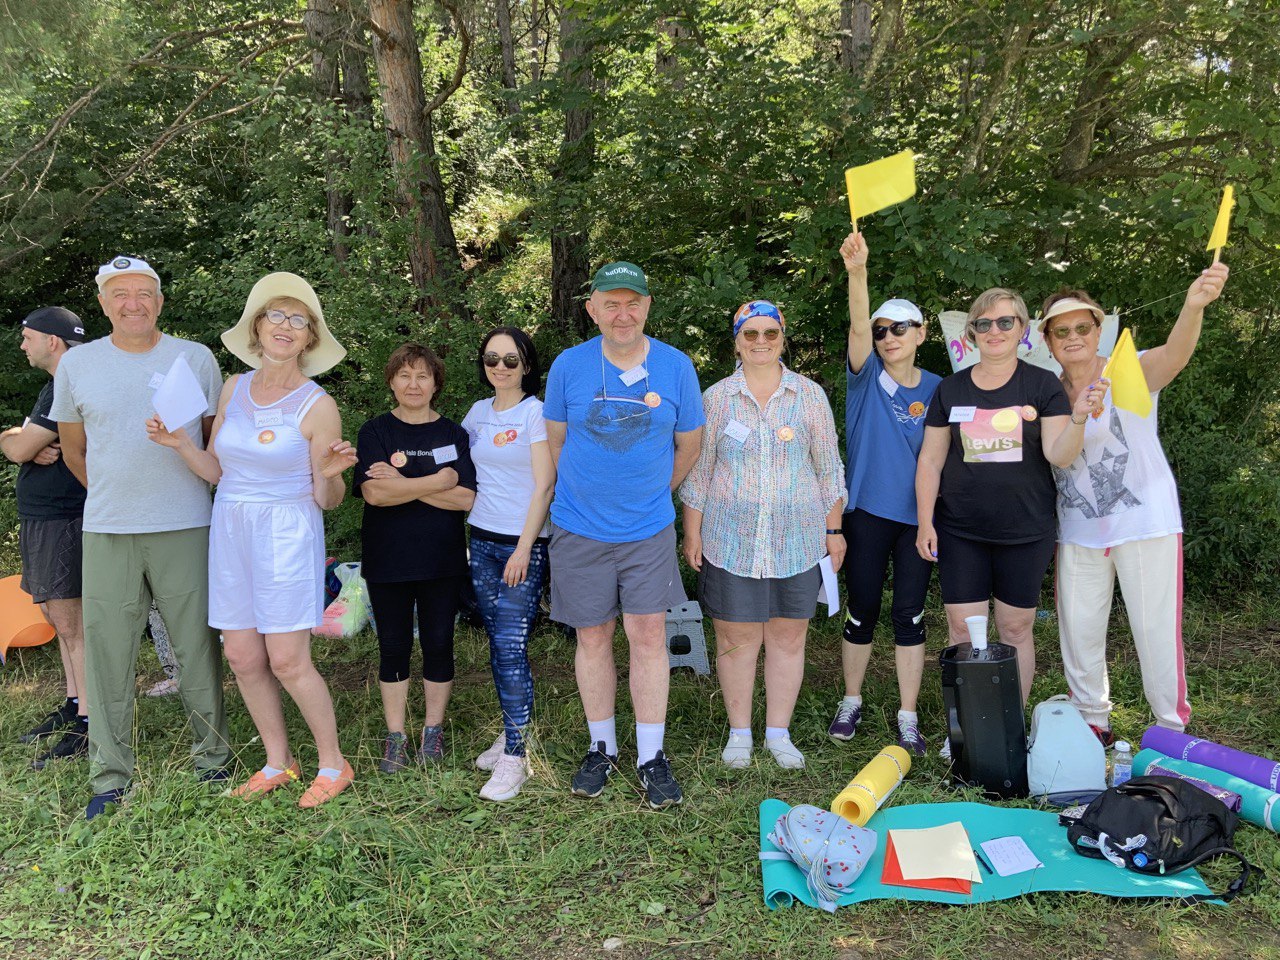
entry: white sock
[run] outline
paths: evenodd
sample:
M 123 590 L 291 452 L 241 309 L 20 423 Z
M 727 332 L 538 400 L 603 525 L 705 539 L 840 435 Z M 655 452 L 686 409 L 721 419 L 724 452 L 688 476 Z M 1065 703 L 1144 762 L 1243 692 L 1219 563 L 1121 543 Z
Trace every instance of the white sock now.
M 616 720 L 614 716 L 605 720 L 597 721 L 588 721 L 589 733 L 591 742 L 590 748 L 595 749 L 601 741 L 605 743 L 605 753 L 610 756 L 617 756 L 618 752 L 616 730 Z
M 750 728 L 730 728 L 730 735 L 739 737 L 745 739 L 750 745 L 754 737 Z
M 658 752 L 662 750 L 665 731 L 665 723 L 652 724 L 636 723 L 637 766 L 642 766 L 655 758 Z
M 859 708 L 862 706 L 862 698 L 859 694 L 855 696 L 847 696 L 843 697 L 844 703 L 852 707 Z
M 789 728 L 780 728 L 767 726 L 765 730 L 766 742 L 777 739 L 784 738 L 789 738 Z
M 342 771 L 334 768 L 320 768 L 317 775 L 336 780 L 341 776 Z
M 261 772 L 267 779 L 278 776 L 284 772 L 282 769 L 275 768 L 269 765 L 264 765 Z
M 897 721 L 900 727 L 909 722 L 918 724 L 918 717 L 917 713 L 913 711 L 899 710 L 897 714 Z

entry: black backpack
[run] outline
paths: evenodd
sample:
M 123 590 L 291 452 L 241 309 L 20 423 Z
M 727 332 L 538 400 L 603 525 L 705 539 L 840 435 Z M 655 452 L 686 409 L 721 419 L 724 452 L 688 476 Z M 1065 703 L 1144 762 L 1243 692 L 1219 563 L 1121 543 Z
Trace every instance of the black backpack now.
M 1250 863 L 1232 846 L 1237 817 L 1224 803 L 1191 784 L 1172 777 L 1144 775 L 1104 791 L 1087 806 L 1080 818 L 1068 827 L 1067 838 L 1077 853 L 1147 874 L 1167 875 L 1177 873 L 1220 855 L 1234 856 L 1241 863 L 1241 873 L 1221 895 L 1197 895 L 1184 898 L 1187 903 L 1219 898 L 1227 902 L 1243 892 L 1252 871 L 1260 869 Z

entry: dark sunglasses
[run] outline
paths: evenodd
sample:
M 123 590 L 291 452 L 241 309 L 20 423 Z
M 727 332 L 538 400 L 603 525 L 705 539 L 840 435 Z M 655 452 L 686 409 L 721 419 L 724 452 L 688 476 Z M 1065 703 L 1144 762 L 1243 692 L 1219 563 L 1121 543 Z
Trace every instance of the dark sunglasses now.
M 984 334 L 990 331 L 993 323 L 997 326 L 1000 331 L 1010 331 L 1019 322 L 1019 318 L 1012 316 L 1003 316 L 995 319 L 989 318 L 980 318 L 972 321 L 970 325 L 975 332 Z
M 781 330 L 778 328 L 769 328 L 762 331 L 754 329 L 747 329 L 742 331 L 742 335 L 748 343 L 755 343 L 762 334 L 765 340 L 772 343 L 778 340 L 781 335 Z
M 520 366 L 521 362 L 521 358 L 516 354 L 509 354 L 500 357 L 496 352 L 488 352 L 483 355 L 483 362 L 486 367 L 491 368 L 497 368 L 500 362 L 509 370 L 513 370 Z
M 1090 323 L 1080 323 L 1070 327 L 1063 326 L 1051 328 L 1051 333 L 1056 340 L 1063 341 L 1067 340 L 1073 332 L 1082 339 L 1086 337 L 1096 328 L 1096 324 Z
M 875 341 L 883 341 L 890 332 L 896 337 L 900 338 L 904 336 L 910 328 L 914 327 L 919 328 L 922 324 L 910 321 L 896 321 L 886 325 L 872 327 L 872 336 Z

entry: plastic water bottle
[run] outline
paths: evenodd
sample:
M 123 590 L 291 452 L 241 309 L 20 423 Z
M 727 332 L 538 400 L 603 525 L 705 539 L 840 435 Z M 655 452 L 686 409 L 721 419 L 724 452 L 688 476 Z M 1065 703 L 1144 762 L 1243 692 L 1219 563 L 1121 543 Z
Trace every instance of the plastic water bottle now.
M 1118 786 L 1130 780 L 1132 775 L 1133 756 L 1131 746 L 1127 741 L 1117 741 L 1114 745 L 1112 761 L 1112 767 L 1111 786 Z

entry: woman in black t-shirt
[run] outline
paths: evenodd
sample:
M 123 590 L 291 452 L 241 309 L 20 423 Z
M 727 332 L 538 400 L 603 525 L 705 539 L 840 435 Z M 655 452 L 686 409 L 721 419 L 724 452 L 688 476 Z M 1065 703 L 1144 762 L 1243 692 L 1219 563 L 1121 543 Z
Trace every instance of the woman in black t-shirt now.
M 397 403 L 395 408 L 366 422 L 359 431 L 354 492 L 365 500 L 362 527 L 362 573 L 367 583 L 380 645 L 380 685 L 387 728 L 381 771 L 394 774 L 404 769 L 410 757 L 405 722 L 415 605 L 423 660 L 425 724 L 417 755 L 420 762 L 438 762 L 443 759 L 443 722 L 454 676 L 453 649 L 454 623 L 463 589 L 469 577 L 463 517 L 475 498 L 476 478 L 466 431 L 434 410 L 433 401 L 443 387 L 445 374 L 443 363 L 430 348 L 410 342 L 394 350 L 383 373 Z
M 1054 551 L 1056 537 L 1055 488 L 1050 464 L 1066 466 L 1080 453 L 1086 418 L 1099 406 L 1107 385 L 1102 380 L 1083 391 L 1072 409 L 1056 376 L 1017 358 L 1017 350 L 1030 321 L 1023 298 L 1009 289 L 995 288 L 980 294 L 969 310 L 966 337 L 978 347 L 979 362 L 942 380 L 928 409 L 924 441 L 917 468 L 918 550 L 923 558 L 937 562 L 952 646 L 968 639 L 965 617 L 988 615 L 988 603 L 994 596 L 994 617 L 1000 640 L 1016 648 L 1024 703 L 1029 695 L 1035 666 L 1032 629 L 1042 581 Z

